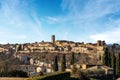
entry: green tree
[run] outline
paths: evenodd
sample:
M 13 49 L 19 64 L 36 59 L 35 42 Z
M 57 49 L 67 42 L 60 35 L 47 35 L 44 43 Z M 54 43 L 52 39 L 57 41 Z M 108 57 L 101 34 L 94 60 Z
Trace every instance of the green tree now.
M 112 57 L 114 61 L 114 54 L 109 52 L 108 53 L 108 66 L 111 67 L 112 67 Z
M 111 54 L 108 48 L 109 47 L 105 47 L 104 49 L 104 53 L 102 59 L 103 66 L 104 65 L 111 67 L 112 66 L 111 63 L 112 57 L 111 59 Z
M 110 55 L 109 51 L 107 47 L 104 48 L 104 53 L 102 59 L 102 60 L 103 65 L 109 66 L 110 64 L 110 59 L 109 61 L 110 57 L 109 55 Z
M 114 68 L 115 68 L 115 56 L 113 52 L 111 55 L 111 67 Z
M 116 73 L 116 58 L 113 52 L 111 55 L 111 66 L 114 70 L 114 76 Z
M 71 54 L 71 58 L 70 63 L 72 66 L 75 62 L 75 57 L 73 52 Z
M 63 54 L 61 64 L 61 71 L 65 71 L 66 67 L 66 59 L 65 54 Z
M 116 59 L 116 75 L 120 75 L 120 53 L 119 53 Z
M 53 68 L 54 71 L 58 71 L 58 58 L 59 57 L 55 56 Z

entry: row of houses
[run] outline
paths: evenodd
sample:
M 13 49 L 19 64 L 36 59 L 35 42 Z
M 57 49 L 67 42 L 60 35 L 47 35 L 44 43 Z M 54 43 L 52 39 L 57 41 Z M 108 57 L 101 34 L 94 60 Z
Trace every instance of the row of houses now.
M 22 70 L 28 73 L 29 76 L 39 75 L 40 71 L 41 72 L 45 73 L 43 74 L 50 73 L 54 72 L 52 67 L 44 65 L 43 66 L 31 65 L 20 65 L 18 69 L 17 67 L 17 70 Z M 77 64 L 75 65 L 78 70 L 84 71 L 88 71 L 88 72 L 92 71 L 92 72 L 100 70 L 98 71 L 104 71 L 104 73 L 99 73 L 102 75 L 113 75 L 114 73 L 114 69 L 107 66 L 99 65 L 91 65 L 81 64 Z M 69 68 L 67 66 L 66 71 L 72 72 L 73 66 L 72 64 Z

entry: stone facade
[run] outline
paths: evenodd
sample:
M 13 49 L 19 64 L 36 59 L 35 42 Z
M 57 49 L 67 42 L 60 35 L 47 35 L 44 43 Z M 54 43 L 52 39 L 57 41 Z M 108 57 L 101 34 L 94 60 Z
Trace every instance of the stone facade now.
M 16 45 L 15 51 L 18 52 L 23 53 L 38 52 L 61 52 L 70 53 L 70 52 L 81 53 L 92 54 L 99 53 L 97 54 L 103 53 L 103 49 L 105 45 L 105 41 L 98 40 L 97 43 L 86 43 L 86 44 L 82 42 L 80 43 L 81 42 L 76 42 L 64 40 L 56 40 L 55 42 L 55 35 L 52 35 L 51 38 L 51 42 L 43 42 L 45 41 L 39 42 L 28 44 L 24 44 Z
M 105 42 L 105 41 L 98 40 L 96 43 L 92 43 L 76 42 L 64 40 L 55 40 L 55 35 L 52 35 L 51 38 L 51 42 L 44 42 L 44 41 L 32 43 L 18 44 L 12 44 L 0 45 L 0 52 L 9 52 L 9 51 L 13 53 L 23 53 L 27 54 L 27 53 L 42 52 L 52 52 L 67 53 L 72 53 L 70 52 L 79 53 L 92 54 L 92 55 L 96 54 L 95 55 L 97 54 L 99 57 L 103 52 L 104 54 L 103 48 L 104 50 Z

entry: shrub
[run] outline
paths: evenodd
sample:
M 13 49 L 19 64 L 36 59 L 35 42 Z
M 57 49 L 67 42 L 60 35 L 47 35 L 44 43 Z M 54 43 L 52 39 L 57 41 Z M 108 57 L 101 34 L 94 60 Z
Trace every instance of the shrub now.
M 1 72 L 0 75 L 2 77 L 28 77 L 27 73 L 23 71 L 13 70 L 14 71 L 5 72 Z
M 96 70 L 92 71 L 94 70 L 87 70 L 83 72 L 87 75 L 97 74 L 95 75 L 104 75 L 105 73 L 105 71 L 100 69 Z
M 14 71 L 10 71 L 9 74 L 10 75 L 13 77 L 28 77 L 27 73 L 23 71 L 13 70 Z
M 60 72 L 52 74 L 47 74 L 43 76 L 36 77 L 29 79 L 32 80 L 64 80 L 70 77 L 70 72 Z
M 43 76 L 44 75 L 42 71 L 40 71 L 39 74 L 41 76 Z

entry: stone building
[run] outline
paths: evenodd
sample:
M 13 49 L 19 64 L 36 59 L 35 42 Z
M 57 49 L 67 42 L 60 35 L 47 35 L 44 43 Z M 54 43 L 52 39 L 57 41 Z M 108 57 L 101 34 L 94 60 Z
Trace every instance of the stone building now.
M 86 44 L 83 42 L 76 42 L 64 40 L 55 40 L 55 35 L 52 35 L 51 38 L 51 42 L 47 42 L 41 41 L 43 42 L 37 42 L 29 44 L 23 44 L 25 45 L 20 44 L 16 45 L 16 52 L 26 53 L 35 52 L 60 52 L 64 53 L 62 52 L 67 53 L 73 52 L 76 53 L 83 53 L 88 54 L 95 55 L 99 56 L 103 54 L 101 53 L 104 53 L 103 49 L 105 45 L 105 41 L 98 40 L 96 43 L 86 43 Z
M 51 37 L 51 41 L 54 45 L 55 41 L 55 35 L 52 35 Z

